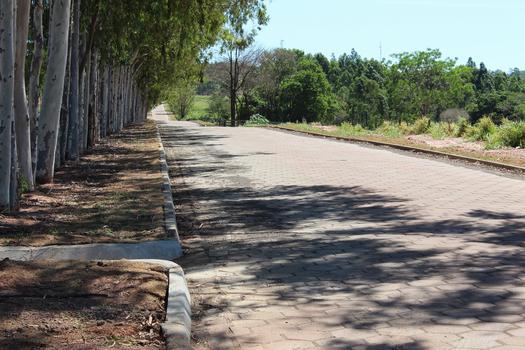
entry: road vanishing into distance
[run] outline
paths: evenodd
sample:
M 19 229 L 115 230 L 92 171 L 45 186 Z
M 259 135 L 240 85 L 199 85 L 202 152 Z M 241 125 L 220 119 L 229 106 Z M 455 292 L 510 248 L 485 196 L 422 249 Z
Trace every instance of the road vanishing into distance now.
M 201 127 L 191 122 L 168 121 L 159 126 L 171 169 L 180 230 L 187 253 L 179 262 L 185 270 L 193 300 L 193 334 L 195 349 L 525 349 L 525 183 L 522 179 L 395 151 L 309 137 L 260 128 Z M 158 119 L 166 118 L 161 107 L 156 109 Z

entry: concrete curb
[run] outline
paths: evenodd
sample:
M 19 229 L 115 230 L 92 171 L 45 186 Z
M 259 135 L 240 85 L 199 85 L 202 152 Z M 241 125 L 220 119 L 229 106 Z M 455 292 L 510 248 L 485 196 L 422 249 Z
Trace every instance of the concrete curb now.
M 161 265 L 168 269 L 169 277 L 169 281 L 167 295 L 166 320 L 162 325 L 162 331 L 166 341 L 166 348 L 169 350 L 191 350 L 191 299 L 182 268 L 177 264 L 170 261 L 151 259 L 141 259 L 133 261 L 139 261 Z
M 24 247 L 6 246 L 0 247 L 0 259 L 6 258 L 25 261 L 30 260 L 107 260 L 130 259 L 158 259 L 173 260 L 183 255 L 179 240 L 157 240 L 137 243 L 101 243 L 77 245 L 57 245 L 38 247 L 32 247 L 28 246 Z
M 165 225 L 166 231 L 169 237 L 173 237 L 180 242 L 180 237 L 179 237 L 176 219 L 175 207 L 173 201 L 171 182 L 169 176 L 169 169 L 167 163 L 166 156 L 160 133 L 159 127 L 159 123 L 156 121 L 156 132 L 160 147 L 159 151 L 160 155 L 161 170 L 163 181 L 162 186 L 162 190 L 164 197 L 164 206 Z
M 344 137 L 325 135 L 320 133 L 304 131 L 300 131 L 285 127 L 273 125 L 275 126 L 266 126 L 267 129 L 301 135 L 306 135 L 315 137 L 331 139 L 341 141 L 356 143 L 369 144 L 377 146 L 393 148 L 396 149 L 406 151 L 426 154 L 453 159 L 475 164 L 480 164 L 495 168 L 508 170 L 523 173 L 525 173 L 525 168 L 523 167 L 472 157 L 463 156 L 450 153 L 403 145 L 385 142 L 369 140 L 351 137 Z

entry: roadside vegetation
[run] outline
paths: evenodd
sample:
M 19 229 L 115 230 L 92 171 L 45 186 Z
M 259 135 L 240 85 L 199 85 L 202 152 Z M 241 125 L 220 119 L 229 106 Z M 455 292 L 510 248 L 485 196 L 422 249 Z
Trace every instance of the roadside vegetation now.
M 489 117 L 484 117 L 472 126 L 466 119 L 461 118 L 456 122 L 435 122 L 426 117 L 423 117 L 410 124 L 403 122 L 399 124 L 386 121 L 378 127 L 374 129 L 367 129 L 359 124 L 352 124 L 345 121 L 338 126 L 324 126 L 318 123 L 288 123 L 278 124 L 285 127 L 300 131 L 312 132 L 323 131 L 329 131 L 335 136 L 361 137 L 368 136 L 379 136 L 387 138 L 399 138 L 411 135 L 428 135 L 437 140 L 448 138 L 462 138 L 468 141 L 478 141 L 483 142 L 486 149 L 495 149 L 503 147 L 525 148 L 525 121 L 514 122 L 504 119 L 500 125 L 496 125 Z
M 363 59 L 356 51 L 329 59 L 321 54 L 310 55 L 299 50 L 281 49 L 261 50 L 250 47 L 243 50 L 241 70 L 245 75 L 242 87 L 238 90 L 235 114 L 235 125 L 259 126 L 269 124 L 280 125 L 297 130 L 330 133 L 335 135 L 368 138 L 381 138 L 444 148 L 450 145 L 466 148 L 466 152 L 513 148 L 520 149 L 525 148 L 525 73 L 517 69 L 507 72 L 489 70 L 483 63 L 477 64 L 470 58 L 465 64 L 443 57 L 437 49 L 393 55 L 390 60 Z M 191 87 L 193 92 L 207 97 L 208 105 L 206 110 L 194 103 L 194 113 L 185 119 L 200 120 L 203 124 L 225 125 L 232 117 L 229 88 L 225 78 L 229 73 L 229 55 L 211 64 L 204 70 L 204 81 Z

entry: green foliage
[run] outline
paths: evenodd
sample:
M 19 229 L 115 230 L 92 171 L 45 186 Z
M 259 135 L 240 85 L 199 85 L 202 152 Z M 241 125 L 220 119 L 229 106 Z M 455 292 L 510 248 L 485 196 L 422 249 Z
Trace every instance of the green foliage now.
M 27 179 L 20 174 L 19 173 L 18 184 L 18 189 L 20 194 L 22 194 L 30 192 L 31 187 Z
M 196 95 L 191 108 L 189 115 L 190 117 L 197 118 L 204 115 L 208 114 L 209 110 L 208 109 L 210 104 L 211 96 L 201 95 Z
M 259 114 L 255 114 L 251 116 L 250 116 L 249 120 L 245 123 L 245 126 L 260 126 L 267 125 L 270 123 L 268 119 L 263 116 Z
M 444 139 L 445 137 L 449 137 L 454 135 L 454 124 L 450 123 L 442 122 L 432 122 L 429 127 L 428 129 L 428 133 L 435 139 Z
M 176 115 L 182 119 L 186 118 L 190 112 L 195 98 L 196 92 L 196 87 L 194 81 L 191 79 L 182 79 L 177 81 L 177 83 L 167 91 L 165 99 L 171 111 Z
M 429 118 L 427 117 L 422 117 L 418 119 L 417 119 L 412 126 L 411 131 L 412 134 L 417 134 L 415 135 L 423 134 L 427 133 L 430 127 L 431 122 Z
M 217 120 L 223 119 L 225 120 L 229 118 L 229 108 L 228 99 L 224 96 L 218 93 L 215 94 L 209 99 L 208 112 L 212 119 Z
M 343 122 L 338 129 L 339 132 L 344 136 L 360 136 L 370 134 L 370 132 L 364 128 L 359 124 L 355 125 L 347 122 Z
M 497 130 L 496 126 L 490 117 L 486 116 L 479 120 L 476 124 L 470 127 L 466 132 L 466 136 L 470 139 L 474 141 L 488 141 L 491 136 L 495 134 Z
M 448 125 L 434 125 L 433 132 L 438 138 L 444 135 L 463 135 L 469 126 L 468 121 L 476 122 L 483 116 L 489 116 L 498 125 L 505 118 L 516 121 L 525 119 L 525 81 L 521 72 L 515 71 L 509 73 L 488 70 L 483 64 L 477 66 L 471 58 L 465 65 L 457 64 L 456 60 L 444 58 L 439 50 L 430 50 L 394 55 L 392 61 L 380 61 L 363 58 L 354 50 L 337 58 L 327 58 L 321 54 L 310 55 L 298 50 L 275 49 L 263 53 L 249 84 L 243 90 L 239 100 L 239 112 L 244 119 L 255 113 L 265 115 L 270 121 L 281 122 L 302 120 L 339 125 L 345 121 L 371 130 L 381 128 L 384 121 L 389 121 L 387 130 L 396 129 L 402 134 L 413 133 L 417 134 L 427 132 L 431 121 L 442 121 Z M 426 120 L 418 120 L 424 115 Z
M 331 91 L 329 83 L 319 64 L 315 61 L 310 59 L 300 59 L 298 70 L 288 78 L 283 81 L 280 88 L 281 92 L 280 97 L 280 101 L 289 120 L 298 120 L 315 121 L 325 117 L 331 103 Z
M 469 129 L 470 125 L 467 118 L 463 117 L 460 117 L 456 123 L 454 123 L 454 136 L 456 137 L 460 137 L 464 136 L 468 129 Z
M 403 136 L 406 129 L 397 124 L 393 123 L 389 121 L 384 121 L 375 131 L 375 132 L 385 136 L 388 137 L 394 138 L 398 138 Z
M 525 121 L 517 122 L 512 122 L 506 119 L 499 128 L 498 126 L 497 132 L 490 138 L 487 146 L 488 148 L 511 147 L 516 147 L 525 148 Z

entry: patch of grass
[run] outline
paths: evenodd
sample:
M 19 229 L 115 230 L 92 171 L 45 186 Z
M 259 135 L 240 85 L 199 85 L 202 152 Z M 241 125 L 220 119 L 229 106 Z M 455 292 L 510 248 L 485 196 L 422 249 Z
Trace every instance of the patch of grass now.
M 488 141 L 491 136 L 497 131 L 497 127 L 494 123 L 490 117 L 486 116 L 479 120 L 476 124 L 472 126 L 466 131 L 466 135 L 468 139 L 475 141 Z
M 370 133 L 369 131 L 364 128 L 359 124 L 355 125 L 347 122 L 343 122 L 338 129 L 338 130 L 342 136 L 355 136 L 366 135 Z
M 427 131 L 434 139 L 445 139 L 443 138 L 454 136 L 454 125 L 453 123 L 441 122 L 432 122 L 429 127 Z
M 195 96 L 195 97 L 189 113 L 187 117 L 184 119 L 190 120 L 192 120 L 187 118 L 201 119 L 204 116 L 208 115 L 208 110 L 210 103 L 211 96 L 199 95 Z
M 470 124 L 468 120 L 464 117 L 460 117 L 456 123 L 454 123 L 454 136 L 457 137 L 463 137 L 467 131 L 470 126 Z
M 381 135 L 383 135 L 390 138 L 399 138 L 404 135 L 402 128 L 398 125 L 394 123 L 387 121 L 385 121 L 384 123 L 375 130 L 375 132 Z
M 411 134 L 419 135 L 420 134 L 424 134 L 428 132 L 431 126 L 430 118 L 426 117 L 421 117 L 414 122 L 411 128 Z
M 513 122 L 506 120 L 498 127 L 496 132 L 494 134 L 490 135 L 487 141 L 487 148 L 493 149 L 497 148 L 506 147 L 518 147 L 525 148 L 525 121 L 517 122 Z

